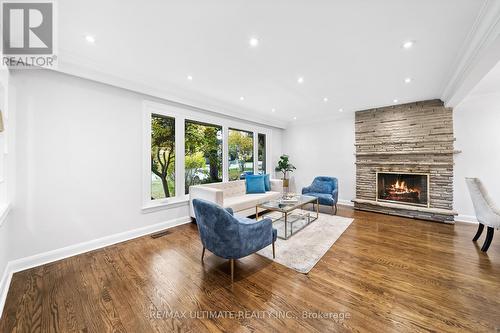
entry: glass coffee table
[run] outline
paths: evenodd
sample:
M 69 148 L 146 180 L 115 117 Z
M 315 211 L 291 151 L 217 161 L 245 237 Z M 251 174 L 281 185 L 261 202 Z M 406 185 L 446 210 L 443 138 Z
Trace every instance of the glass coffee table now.
M 318 219 L 319 215 L 319 205 L 318 198 L 304 195 L 296 195 L 291 199 L 278 199 L 269 201 L 256 205 L 256 220 L 259 220 L 259 209 L 265 213 L 260 215 L 263 217 L 270 212 L 277 212 L 281 213 L 281 217 L 272 218 L 273 222 L 278 228 L 278 237 L 282 239 L 287 239 L 314 221 Z M 311 216 L 311 211 L 301 211 L 306 204 L 315 204 L 316 216 Z

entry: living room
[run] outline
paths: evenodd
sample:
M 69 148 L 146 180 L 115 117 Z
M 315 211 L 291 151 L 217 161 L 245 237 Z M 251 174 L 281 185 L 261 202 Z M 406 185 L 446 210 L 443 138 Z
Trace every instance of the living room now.
M 387 331 L 494 332 L 500 330 L 500 242 L 494 232 L 500 228 L 499 135 L 500 113 L 500 2 L 490 0 L 262 2 L 226 1 L 103 2 L 85 1 L 2 2 L 3 56 L 0 72 L 0 173 L 0 332 L 207 331 Z

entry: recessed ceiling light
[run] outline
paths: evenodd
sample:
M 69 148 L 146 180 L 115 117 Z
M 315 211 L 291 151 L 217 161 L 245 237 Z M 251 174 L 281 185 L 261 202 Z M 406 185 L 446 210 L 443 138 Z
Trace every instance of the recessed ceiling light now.
M 276 110 L 275 108 L 272 108 L 271 111 L 272 112 L 274 113 Z
M 259 40 L 257 38 L 253 37 L 251 39 L 250 37 L 249 44 L 252 47 L 257 47 L 259 43 Z
M 339 112 L 343 112 L 343 109 L 341 108 L 340 107 Z
M 328 102 L 328 98 L 326 97 L 324 97 L 323 100 L 324 102 Z
M 405 49 L 410 49 L 414 44 L 414 42 L 412 41 L 407 41 L 403 43 L 402 47 Z
M 303 77 L 299 77 L 297 80 L 298 83 L 301 84 L 304 82 L 304 78 Z
M 410 78 L 405 78 L 404 81 L 405 83 L 409 83 L 413 80 Z
M 244 96 L 241 96 L 239 99 L 242 101 L 245 99 Z
M 188 74 L 187 79 L 191 81 L 193 80 L 193 77 L 190 75 L 189 76 Z
M 94 44 L 96 40 L 95 41 L 95 37 L 90 35 L 86 35 L 85 38 L 88 43 L 90 43 Z
M 393 102 L 394 103 L 398 103 L 398 99 L 394 99 Z
M 297 117 L 293 117 L 293 120 L 297 120 Z

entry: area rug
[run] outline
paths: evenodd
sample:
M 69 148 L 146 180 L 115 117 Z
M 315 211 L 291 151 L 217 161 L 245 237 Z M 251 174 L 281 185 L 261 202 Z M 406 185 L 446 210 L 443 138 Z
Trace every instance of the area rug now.
M 287 240 L 279 239 L 275 242 L 276 258 L 272 258 L 272 247 L 268 246 L 257 253 L 276 262 L 293 269 L 301 273 L 307 274 L 323 256 L 354 220 L 354 219 L 320 213 L 319 218 L 302 229 L 292 236 Z M 280 229 L 283 227 L 278 221 L 273 227 Z

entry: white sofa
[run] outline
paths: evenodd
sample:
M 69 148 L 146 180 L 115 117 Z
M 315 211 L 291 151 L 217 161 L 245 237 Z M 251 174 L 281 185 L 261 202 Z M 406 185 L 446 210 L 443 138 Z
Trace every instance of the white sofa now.
M 283 187 L 283 181 L 279 180 L 271 179 L 271 191 L 259 194 L 246 194 L 245 180 L 239 180 L 227 182 L 207 184 L 192 186 L 189 188 L 190 200 L 190 216 L 195 218 L 192 202 L 195 198 L 207 200 L 216 203 L 225 208 L 232 208 L 235 214 L 246 216 L 255 214 L 256 210 L 256 205 L 263 202 L 278 198 L 281 196 Z

